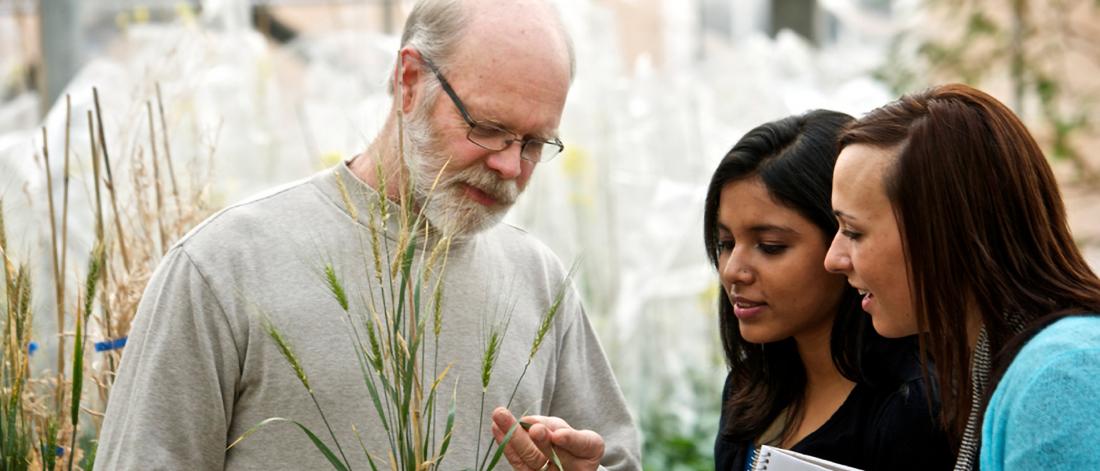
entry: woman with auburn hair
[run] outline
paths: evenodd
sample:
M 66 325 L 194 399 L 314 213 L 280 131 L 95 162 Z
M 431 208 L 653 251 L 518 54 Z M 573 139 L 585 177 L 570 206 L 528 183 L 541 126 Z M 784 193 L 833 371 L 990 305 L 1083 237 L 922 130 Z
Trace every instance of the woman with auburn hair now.
M 982 471 L 1009 469 L 1100 469 L 1100 421 L 1100 316 L 1100 280 L 1085 262 L 1074 243 L 1056 181 L 1041 150 L 1020 120 L 1004 105 L 983 92 L 964 85 L 945 85 L 907 96 L 878 109 L 852 124 L 841 136 L 833 186 L 833 208 L 840 227 L 825 262 L 830 271 L 846 275 L 850 284 L 863 294 L 862 308 L 870 313 L 875 329 L 888 338 L 921 333 L 922 350 L 932 359 L 941 382 L 941 419 L 958 451 L 956 469 L 973 469 L 979 460 Z
M 763 124 L 743 136 L 720 162 L 709 184 L 704 211 L 704 242 L 709 258 L 719 273 L 723 292 L 719 300 L 719 324 L 729 372 L 725 383 L 720 430 L 715 444 L 716 468 L 721 471 L 749 469 L 760 444 L 782 447 L 862 469 L 921 470 L 949 468 L 952 457 L 946 436 L 939 428 L 930 409 L 936 401 L 923 387 L 915 339 L 889 340 L 875 334 L 867 316 L 860 310 L 858 293 L 846 285 L 843 276 L 827 273 L 822 264 L 832 235 L 838 230 L 829 202 L 837 135 L 852 118 L 842 113 L 820 110 Z

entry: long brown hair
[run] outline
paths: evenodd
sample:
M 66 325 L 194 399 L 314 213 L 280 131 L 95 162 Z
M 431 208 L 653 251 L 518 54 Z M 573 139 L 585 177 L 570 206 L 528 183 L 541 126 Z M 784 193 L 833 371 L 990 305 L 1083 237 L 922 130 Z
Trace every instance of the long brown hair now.
M 1100 281 L 1087 265 L 1073 241 L 1057 183 L 1043 153 L 1022 122 L 1004 105 L 986 93 L 965 85 L 950 84 L 907 95 L 858 119 L 841 135 L 839 148 L 858 143 L 894 151 L 896 158 L 882 178 L 898 224 L 919 328 L 928 334 L 921 339 L 922 359 L 932 358 L 941 382 L 941 420 L 957 446 L 969 413 L 972 388 L 969 378 L 970 346 L 966 320 L 968 307 L 976 308 L 994 353 L 1001 351 L 1018 331 L 1010 325 L 1009 316 L 1025 324 L 1055 312 L 1100 312 Z

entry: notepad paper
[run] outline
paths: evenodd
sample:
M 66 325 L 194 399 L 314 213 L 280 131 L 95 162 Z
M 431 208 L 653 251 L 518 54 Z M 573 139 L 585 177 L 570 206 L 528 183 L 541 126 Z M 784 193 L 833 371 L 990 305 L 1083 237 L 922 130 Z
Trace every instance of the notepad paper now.
M 860 471 L 859 469 L 835 463 L 819 458 L 784 449 L 763 445 L 752 471 Z

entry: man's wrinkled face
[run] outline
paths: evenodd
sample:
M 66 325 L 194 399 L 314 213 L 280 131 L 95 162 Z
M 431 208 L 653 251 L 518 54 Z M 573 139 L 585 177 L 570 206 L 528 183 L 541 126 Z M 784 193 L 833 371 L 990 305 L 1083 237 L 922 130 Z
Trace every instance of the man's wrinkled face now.
M 417 199 L 432 224 L 453 235 L 469 235 L 488 228 L 501 221 L 527 184 L 537 164 L 520 158 L 522 144 L 517 140 L 501 150 L 487 149 L 469 140 L 470 125 L 449 96 L 439 89 L 439 83 L 427 66 L 421 64 L 423 83 L 419 85 L 421 96 L 406 120 L 407 159 Z M 444 69 L 447 80 L 473 121 L 505 130 L 521 139 L 549 140 L 558 137 L 558 127 L 570 84 L 568 61 L 554 60 L 554 56 L 518 53 L 503 48 L 516 45 L 491 41 L 483 45 L 472 35 L 451 60 L 452 66 Z
M 462 167 L 463 159 L 457 158 L 433 128 L 424 107 L 416 110 L 408 119 L 405 127 L 408 164 L 416 202 L 424 209 L 426 219 L 446 233 L 456 235 L 466 235 L 480 232 L 500 222 L 514 203 L 522 190 L 517 179 L 506 179 L 486 166 L 471 162 Z

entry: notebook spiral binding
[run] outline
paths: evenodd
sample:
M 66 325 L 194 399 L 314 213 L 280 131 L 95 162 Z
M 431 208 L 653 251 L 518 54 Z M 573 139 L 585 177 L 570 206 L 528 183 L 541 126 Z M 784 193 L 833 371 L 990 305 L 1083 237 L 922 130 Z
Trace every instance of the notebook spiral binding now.
M 770 462 L 771 454 L 771 450 L 765 450 L 762 448 L 757 450 L 754 457 L 754 461 L 753 465 L 750 469 L 754 471 L 766 471 Z

